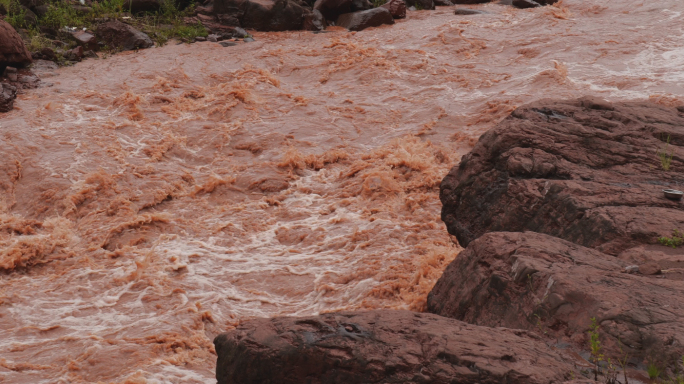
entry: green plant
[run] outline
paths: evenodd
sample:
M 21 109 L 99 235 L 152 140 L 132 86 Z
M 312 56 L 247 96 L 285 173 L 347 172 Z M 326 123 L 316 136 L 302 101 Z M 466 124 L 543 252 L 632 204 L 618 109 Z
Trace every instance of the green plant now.
M 26 20 L 26 15 L 25 8 L 21 7 L 17 0 L 4 0 L 2 5 L 7 12 L 5 19 L 5 21 L 11 25 L 16 29 L 28 27 Z
M 388 1 L 386 0 L 372 0 L 373 9 L 379 7 L 383 5 Z
M 607 359 L 607 364 L 605 376 L 605 383 L 608 384 L 619 384 L 617 377 L 618 376 L 617 367 L 615 366 L 610 358 Z
M 680 231 L 675 229 L 674 231 L 673 229 L 672 237 L 662 237 L 658 238 L 658 240 L 662 245 L 670 247 L 675 248 L 679 246 L 684 245 L 684 234 Z
M 670 136 L 668 135 L 665 146 L 657 151 L 656 153 L 660 161 L 662 169 L 666 171 L 669 171 L 672 161 L 674 154 L 674 149 L 670 149 L 668 154 L 668 149 L 670 146 Z
M 661 370 L 660 369 L 655 363 L 651 362 L 650 362 L 647 367 L 647 371 L 649 378 L 653 380 L 659 378 L 661 374 Z
M 547 331 L 544 330 L 542 322 L 541 317 L 539 314 L 535 314 L 533 315 L 537 318 L 536 325 L 539 330 L 540 333 L 543 334 L 547 334 Z
M 599 363 L 604 360 L 604 356 L 601 352 L 601 343 L 599 339 L 599 330 L 600 326 L 597 322 L 595 317 L 591 319 L 591 324 L 589 332 L 590 340 L 591 355 L 591 359 L 594 364 L 594 370 L 595 380 L 598 381 L 599 369 Z
M 39 24 L 45 26 L 57 29 L 60 29 L 66 26 L 71 27 L 81 27 L 88 26 L 91 24 L 87 14 L 81 13 L 71 6 L 66 2 L 56 2 L 48 4 L 48 9 L 44 16 L 39 19 Z
M 624 384 L 628 384 L 627 369 L 627 362 L 629 358 L 629 357 L 628 353 L 625 353 L 622 347 L 622 341 L 618 339 L 619 344 L 620 352 L 623 357 L 622 358 L 617 360 L 617 361 L 621 368 L 623 372 L 624 380 Z

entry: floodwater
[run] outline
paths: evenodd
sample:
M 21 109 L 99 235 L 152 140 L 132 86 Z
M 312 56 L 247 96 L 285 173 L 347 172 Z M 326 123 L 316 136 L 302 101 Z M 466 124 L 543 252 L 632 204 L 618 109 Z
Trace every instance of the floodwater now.
M 0 118 L 0 383 L 213 383 L 215 358 L 211 338 L 246 318 L 282 315 L 307 315 L 344 309 L 385 308 L 424 309 L 427 292 L 460 248 L 451 240 L 439 218 L 438 182 L 470 148 L 480 135 L 518 106 L 539 98 L 564 98 L 593 94 L 611 100 L 651 99 L 668 105 L 682 102 L 684 95 L 684 5 L 683 1 L 567 0 L 556 6 L 522 11 L 494 3 L 470 7 L 488 11 L 485 15 L 455 16 L 452 7 L 413 12 L 394 25 L 353 33 L 337 30 L 316 35 L 309 32 L 255 33 L 257 42 L 226 48 L 214 43 L 185 44 L 119 54 L 66 68 L 38 70 L 45 86 L 21 95 L 14 111 Z

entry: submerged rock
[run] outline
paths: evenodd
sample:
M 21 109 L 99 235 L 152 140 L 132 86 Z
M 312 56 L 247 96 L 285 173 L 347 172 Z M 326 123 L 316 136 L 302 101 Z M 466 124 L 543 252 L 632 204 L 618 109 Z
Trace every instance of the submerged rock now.
M 141 32 L 130 26 L 117 20 L 112 20 L 99 25 L 96 32 L 97 37 L 111 48 L 121 48 L 125 50 L 143 49 L 152 47 L 154 44 L 150 38 L 145 33 Z
M 524 8 L 522 9 L 529 8 L 539 7 L 542 5 L 541 4 L 533 0 L 512 0 L 512 5 L 518 8 Z
M 669 235 L 673 229 L 684 228 L 684 205 L 665 198 L 661 190 L 684 183 L 684 117 L 677 109 L 648 102 L 610 103 L 595 99 L 585 98 L 571 101 L 539 101 L 516 109 L 511 115 L 481 137 L 476 145 L 444 179 L 440 187 L 440 198 L 443 204 L 442 217 L 450 234 L 455 235 L 463 247 L 489 231 L 533 231 L 545 233 L 615 255 L 641 244 L 656 243 L 658 237 Z M 658 152 L 666 150 L 674 155 L 668 171 L 664 170 Z
M 454 12 L 455 15 L 471 15 L 486 14 L 487 12 L 479 10 L 470 9 L 464 8 L 457 8 Z
M 480 327 L 430 314 L 402 311 L 376 310 L 364 312 L 339 313 L 308 317 L 285 317 L 270 319 L 257 319 L 243 322 L 236 330 L 217 336 L 214 341 L 218 358 L 216 376 L 219 384 L 235 383 L 248 384 L 279 383 L 283 384 L 320 383 L 460 383 L 560 383 L 575 371 L 571 360 L 548 346 L 533 334 L 520 330 Z
M 428 296 L 428 311 L 482 326 L 500 326 L 532 330 L 559 340 L 571 342 L 581 349 L 587 348 L 586 332 L 594 317 L 601 327 L 603 351 L 609 356 L 621 358 L 626 352 L 632 357 L 663 356 L 680 357 L 684 351 L 684 279 L 658 279 L 654 276 L 624 273 L 629 269 L 635 269 L 629 263 L 609 255 L 543 234 L 533 233 L 494 232 L 486 234 L 474 241 L 449 265 Z M 658 265 L 649 267 L 649 273 L 660 273 Z
M 346 28 L 351 31 L 359 31 L 371 27 L 376 27 L 385 24 L 394 24 L 394 19 L 388 9 L 381 7 L 373 9 L 340 15 L 335 25 Z

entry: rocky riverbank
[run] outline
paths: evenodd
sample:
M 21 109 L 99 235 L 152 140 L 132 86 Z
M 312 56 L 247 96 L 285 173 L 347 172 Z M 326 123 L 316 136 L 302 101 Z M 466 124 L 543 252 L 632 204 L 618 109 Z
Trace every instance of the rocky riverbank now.
M 684 109 L 647 103 L 610 103 L 593 98 L 565 101 L 542 100 L 519 108 L 481 138 L 470 153 L 446 176 L 441 185 L 442 216 L 449 232 L 467 247 L 448 267 L 428 296 L 428 311 L 440 316 L 387 311 L 331 314 L 314 317 L 247 321 L 234 331 L 218 336 L 215 341 L 218 356 L 217 377 L 220 383 L 325 383 L 342 382 L 481 383 L 485 382 L 554 383 L 581 377 L 613 383 L 617 376 L 646 377 L 649 370 L 674 380 L 682 377 L 684 349 L 684 248 L 668 248 L 659 241 L 684 227 L 684 202 L 664 196 L 663 189 L 684 187 Z M 592 344 L 590 331 L 601 344 Z

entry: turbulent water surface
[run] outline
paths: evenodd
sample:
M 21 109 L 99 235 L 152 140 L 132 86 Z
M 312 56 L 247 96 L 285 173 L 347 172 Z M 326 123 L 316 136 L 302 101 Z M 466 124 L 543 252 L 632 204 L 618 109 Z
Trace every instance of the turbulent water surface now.
M 322 34 L 305 32 L 255 33 L 257 42 L 226 48 L 209 42 L 124 53 L 62 69 L 40 71 L 45 87 L 22 94 L 14 111 L 0 118 L 0 383 L 150 382 L 212 383 L 215 360 L 211 339 L 249 317 L 312 314 L 343 309 L 400 308 L 423 310 L 427 292 L 460 248 L 452 242 L 439 218 L 438 184 L 443 176 L 472 147 L 478 136 L 520 105 L 535 99 L 597 95 L 610 100 L 649 99 L 668 104 L 679 103 L 684 95 L 684 4 L 679 0 L 653 2 L 626 0 L 566 1 L 557 6 L 522 11 L 494 3 L 475 7 L 489 14 L 456 17 L 452 8 L 413 12 L 395 25 L 353 33 L 337 30 Z

